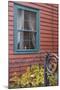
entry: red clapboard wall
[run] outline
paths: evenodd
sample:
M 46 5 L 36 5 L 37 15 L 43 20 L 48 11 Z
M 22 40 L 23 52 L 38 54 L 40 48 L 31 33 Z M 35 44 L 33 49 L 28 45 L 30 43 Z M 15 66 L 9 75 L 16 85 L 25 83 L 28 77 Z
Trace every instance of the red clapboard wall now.
M 56 4 L 48 4 L 40 3 L 24 2 L 15 2 L 15 3 L 29 7 L 36 8 L 40 10 L 40 49 L 45 51 L 46 52 L 53 52 L 57 54 L 58 52 L 58 5 Z M 14 21 L 13 17 L 14 19 L 14 13 L 13 15 L 14 11 L 14 2 L 10 1 L 9 0 L 8 7 L 8 18 L 9 34 L 9 77 L 11 77 L 15 71 L 16 73 L 17 71 L 18 75 L 26 70 L 26 67 L 25 66 L 32 64 L 38 63 L 42 64 L 44 63 L 44 59 L 43 58 L 44 54 L 40 54 L 41 51 L 39 50 L 40 51 L 35 54 L 24 54 L 26 55 L 22 54 L 21 55 L 19 54 L 14 54 L 14 49 L 13 51 L 14 46 L 13 33 L 14 27 L 13 23 L 14 23 L 13 19 Z

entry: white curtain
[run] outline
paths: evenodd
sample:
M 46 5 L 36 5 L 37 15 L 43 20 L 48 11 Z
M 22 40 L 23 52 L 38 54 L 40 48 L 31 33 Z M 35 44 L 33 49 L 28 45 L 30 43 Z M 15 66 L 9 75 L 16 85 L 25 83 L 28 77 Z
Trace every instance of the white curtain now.
M 17 13 L 17 30 L 23 30 L 24 28 L 24 10 L 18 10 Z
M 22 10 L 18 10 L 17 13 L 17 30 L 23 30 L 24 28 L 24 11 Z M 20 31 L 18 34 L 18 42 L 20 46 L 20 49 L 23 49 L 23 44 L 24 46 L 23 41 L 23 37 L 24 39 L 23 32 Z

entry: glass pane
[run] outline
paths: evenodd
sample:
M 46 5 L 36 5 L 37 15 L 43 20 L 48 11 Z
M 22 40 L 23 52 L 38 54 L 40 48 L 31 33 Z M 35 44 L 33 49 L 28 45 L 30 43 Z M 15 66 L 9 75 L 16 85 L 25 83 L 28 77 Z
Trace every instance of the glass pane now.
M 29 49 L 29 41 L 24 41 L 24 49 Z
M 30 30 L 35 31 L 36 29 L 36 13 L 29 11 L 25 11 L 27 10 L 23 11 L 25 10 L 17 10 L 17 30 Z
M 17 10 L 17 30 L 21 30 L 24 29 L 24 10 Z
M 30 49 L 34 49 L 35 47 L 35 42 L 31 41 L 30 40 L 29 47 Z
M 36 13 L 28 11 L 24 11 L 24 29 L 31 30 L 35 31 L 36 29 Z
M 35 47 L 33 43 L 33 41 L 24 41 L 24 49 L 34 49 Z
M 36 46 L 36 33 L 30 33 L 29 37 L 30 39 L 30 48 L 35 48 Z
M 36 33 L 30 32 L 18 32 L 18 36 L 17 40 L 18 38 L 17 43 L 17 48 L 20 49 L 34 49 L 36 46 Z
M 24 40 L 29 40 L 29 32 L 24 32 Z
M 24 31 L 24 40 L 32 40 L 34 38 L 35 39 L 36 38 L 35 34 L 37 33 L 35 32 L 30 32 L 26 31 L 25 33 Z

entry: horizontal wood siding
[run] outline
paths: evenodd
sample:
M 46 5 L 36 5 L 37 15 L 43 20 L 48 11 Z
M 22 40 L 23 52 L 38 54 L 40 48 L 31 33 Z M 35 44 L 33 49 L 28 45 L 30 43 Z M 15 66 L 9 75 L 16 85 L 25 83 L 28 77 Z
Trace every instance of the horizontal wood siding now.
M 15 71 L 16 73 L 17 71 L 18 75 L 26 70 L 26 66 L 30 65 L 31 64 L 39 64 L 37 63 L 42 64 L 44 64 L 45 52 L 52 52 L 57 53 L 58 51 L 58 5 L 56 4 L 52 5 L 54 4 L 45 4 L 26 2 L 27 3 L 19 2 L 15 2 L 16 3 L 20 5 L 22 5 L 30 7 L 39 9 L 40 10 L 39 14 L 40 12 L 40 18 L 39 16 L 40 22 L 40 49 L 42 49 L 38 51 L 40 52 L 36 52 L 35 54 L 29 54 L 23 55 L 25 54 L 19 55 L 21 54 L 17 55 L 19 54 L 14 54 L 14 40 L 13 36 L 14 24 L 14 20 L 13 22 L 14 18 L 14 2 L 11 1 L 9 1 L 8 8 L 8 17 L 9 15 L 8 19 L 9 23 L 8 21 L 9 31 L 9 77 L 11 77 Z M 43 54 L 41 51 L 41 50 L 43 50 Z

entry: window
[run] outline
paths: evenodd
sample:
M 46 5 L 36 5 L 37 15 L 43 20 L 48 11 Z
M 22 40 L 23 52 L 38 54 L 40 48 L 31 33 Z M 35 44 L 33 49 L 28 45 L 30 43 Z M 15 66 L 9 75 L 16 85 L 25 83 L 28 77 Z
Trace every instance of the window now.
M 19 53 L 23 52 L 27 53 L 25 52 L 30 52 L 30 53 L 38 50 L 39 46 L 39 10 L 26 7 L 17 5 L 15 5 L 14 8 L 14 48 L 15 52 Z

